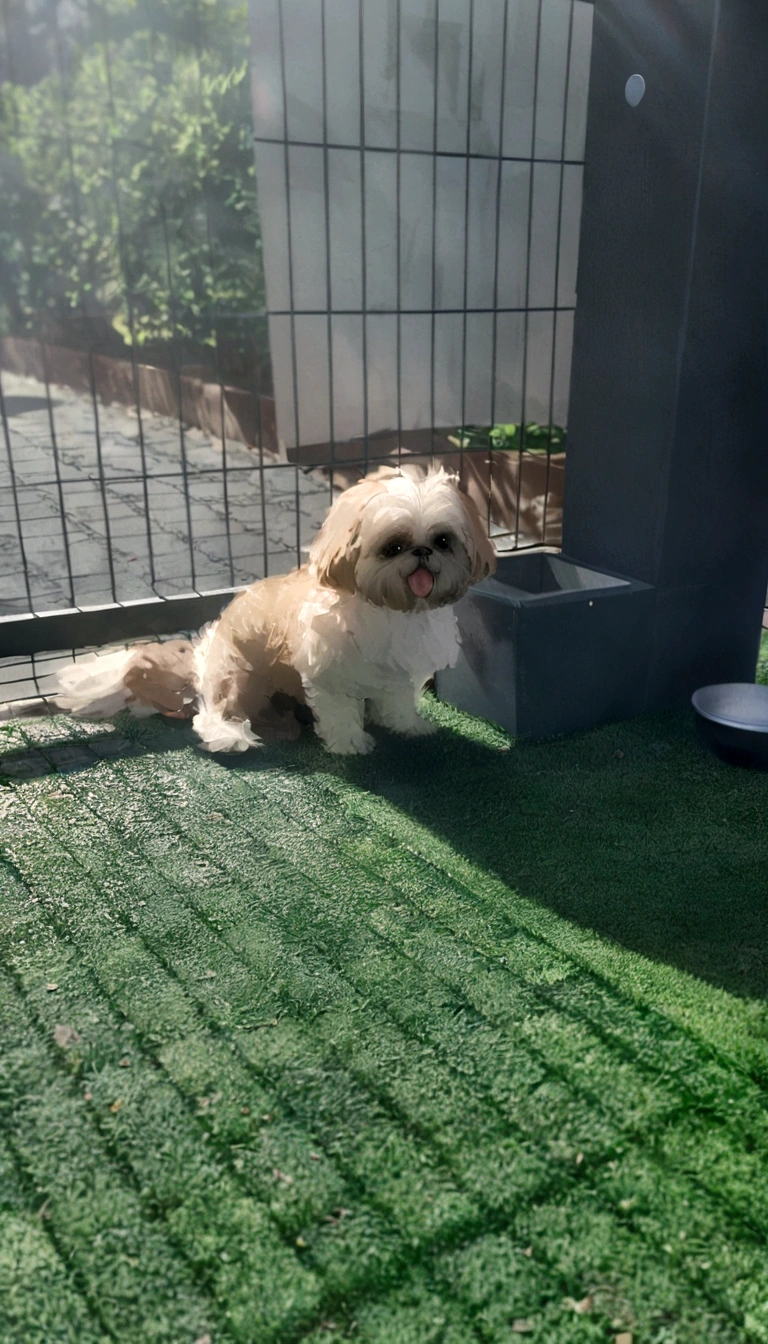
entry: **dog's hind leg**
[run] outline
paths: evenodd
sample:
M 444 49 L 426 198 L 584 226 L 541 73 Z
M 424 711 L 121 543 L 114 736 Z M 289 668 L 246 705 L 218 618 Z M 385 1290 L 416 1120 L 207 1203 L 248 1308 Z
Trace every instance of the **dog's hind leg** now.
M 194 653 L 199 706 L 192 723 L 204 749 L 213 753 L 237 753 L 263 745 L 261 739 L 252 729 L 251 720 L 261 698 L 256 694 L 257 706 L 252 706 L 255 690 L 253 668 L 216 630 L 215 626 L 205 632 Z

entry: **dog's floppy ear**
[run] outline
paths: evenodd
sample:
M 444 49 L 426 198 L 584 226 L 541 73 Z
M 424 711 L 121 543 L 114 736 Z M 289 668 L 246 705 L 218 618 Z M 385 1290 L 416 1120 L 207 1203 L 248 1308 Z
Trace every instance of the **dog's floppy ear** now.
M 454 480 L 455 487 L 460 499 L 465 519 L 464 544 L 470 559 L 471 567 L 470 583 L 473 584 L 495 573 L 497 565 L 496 553 L 492 543 L 489 539 L 478 510 L 473 500 L 459 488 L 458 481 Z
M 382 471 L 362 480 L 342 493 L 332 507 L 323 526 L 310 547 L 309 556 L 310 569 L 321 585 L 352 593 L 356 592 L 355 575 L 358 536 L 362 511 L 367 503 L 386 488 L 386 479 L 398 473 Z

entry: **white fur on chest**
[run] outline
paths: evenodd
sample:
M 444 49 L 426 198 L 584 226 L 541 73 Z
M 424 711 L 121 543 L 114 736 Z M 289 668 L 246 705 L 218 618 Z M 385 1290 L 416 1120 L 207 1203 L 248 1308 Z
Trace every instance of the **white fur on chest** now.
M 437 671 L 455 664 L 459 649 L 457 625 L 452 606 L 421 612 L 403 613 L 376 606 L 358 597 L 346 598 L 320 590 L 314 600 L 306 604 L 301 613 L 302 637 L 294 662 L 304 681 L 331 692 L 363 698 L 385 688 L 411 685 L 418 689 Z

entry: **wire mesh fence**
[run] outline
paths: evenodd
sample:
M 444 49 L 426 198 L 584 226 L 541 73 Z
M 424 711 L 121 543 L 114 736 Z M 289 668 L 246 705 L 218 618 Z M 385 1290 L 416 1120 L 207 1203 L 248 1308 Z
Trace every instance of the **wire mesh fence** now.
M 0 203 L 0 641 L 28 615 L 230 589 L 300 563 L 334 493 L 383 461 L 446 462 L 477 501 L 500 548 L 559 544 L 592 14 L 583 0 L 296 0 L 53 0 L 3 0 L 0 45 L 3 199 Z

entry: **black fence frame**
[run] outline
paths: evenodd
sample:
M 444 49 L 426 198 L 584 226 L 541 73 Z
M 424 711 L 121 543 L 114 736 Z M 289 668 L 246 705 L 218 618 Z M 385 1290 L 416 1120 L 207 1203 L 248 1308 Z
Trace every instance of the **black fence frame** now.
M 107 488 L 110 482 L 103 458 L 100 434 L 100 407 L 94 370 L 95 347 L 89 335 L 87 347 L 89 397 L 93 416 L 96 459 L 94 479 L 101 497 L 112 602 L 95 606 L 80 607 L 75 601 L 75 580 L 69 560 L 63 492 L 68 483 L 63 471 L 57 446 L 54 418 L 50 413 L 52 461 L 51 488 L 57 492 L 61 510 L 64 552 L 68 569 L 68 580 L 72 604 L 68 609 L 45 612 L 34 610 L 35 604 L 30 590 L 24 546 L 22 519 L 19 504 L 19 487 L 13 465 L 13 451 L 0 374 L 0 418 L 10 469 L 10 493 L 14 503 L 22 565 L 30 609 L 29 613 L 0 617 L 0 656 L 17 656 L 49 650 L 115 642 L 141 635 L 171 633 L 181 628 L 192 628 L 215 616 L 232 592 L 237 590 L 234 575 L 231 542 L 229 538 L 229 586 L 211 591 L 200 591 L 196 582 L 192 524 L 189 512 L 189 485 L 191 473 L 185 448 L 185 428 L 182 415 L 181 368 L 177 359 L 174 375 L 178 382 L 179 465 L 177 475 L 182 484 L 187 507 L 188 536 L 191 576 L 191 592 L 172 597 L 158 596 L 153 598 L 124 602 L 118 600 L 113 564 Z M 301 542 L 310 539 L 300 536 L 299 491 L 301 464 L 301 445 L 293 456 L 297 460 L 279 463 L 274 460 L 265 446 L 259 423 L 258 443 L 253 446 L 254 468 L 263 474 L 266 456 L 270 469 L 279 466 L 295 475 L 296 545 L 297 561 L 301 560 Z M 560 158 L 552 161 L 560 164 L 560 198 L 557 222 L 556 264 L 559 265 L 562 212 L 563 170 L 568 161 L 565 156 L 571 35 L 573 30 L 574 0 L 570 0 L 570 12 L 562 136 L 562 152 Z M 343 464 L 344 468 L 360 468 L 364 473 L 375 460 L 375 442 L 368 432 L 366 411 L 366 427 L 357 456 L 346 452 Z M 499 242 L 503 225 L 500 215 L 500 185 L 503 160 L 501 138 L 498 156 L 492 156 L 498 160 L 495 235 L 494 284 L 494 303 L 498 302 L 499 280 Z M 147 473 L 142 425 L 142 413 L 139 396 L 135 345 L 128 353 L 132 363 L 142 474 L 146 493 Z M 223 459 L 220 471 L 226 507 L 227 487 L 237 469 L 227 464 L 227 441 L 224 425 L 223 409 L 224 387 L 217 360 L 214 372 L 222 396 L 222 427 Z M 534 164 L 535 157 L 539 46 L 542 18 L 542 0 L 538 0 L 536 40 L 536 65 L 534 73 L 534 100 L 531 157 L 519 161 Z M 463 346 L 462 409 L 466 403 L 467 355 L 467 259 L 465 244 L 464 285 L 464 303 L 459 311 L 463 316 Z M 528 244 L 526 264 L 526 305 L 521 309 L 527 326 L 529 312 L 538 311 L 528 307 L 527 301 L 530 295 L 530 287 L 533 175 L 531 171 L 528 217 Z M 469 9 L 470 33 L 467 120 L 467 152 L 470 147 L 472 81 L 472 35 L 476 0 L 470 0 Z M 333 499 L 335 476 L 340 467 L 338 447 L 334 440 L 332 425 L 329 459 L 321 465 L 328 471 L 329 501 Z M 397 312 L 397 357 L 398 371 L 395 414 L 399 442 L 402 419 L 400 395 L 402 356 L 400 334 L 401 314 Z M 500 123 L 504 119 L 506 80 L 506 41 L 501 76 Z M 488 454 L 488 448 L 466 449 L 460 444 L 458 449 L 450 448 L 451 455 L 462 461 L 472 452 Z M 282 0 L 277 0 L 281 27 L 281 78 L 284 95 L 286 88 L 285 54 L 282 48 Z M 438 460 L 445 454 L 436 447 L 436 431 L 433 423 L 428 459 Z M 293 324 L 298 312 L 291 301 L 288 313 L 292 326 L 294 379 L 296 366 L 295 328 Z M 519 452 L 520 464 L 526 451 L 525 418 L 523 413 L 520 448 L 507 451 Z M 267 313 L 237 315 L 237 321 L 253 320 L 263 325 Z M 398 203 L 400 190 L 400 139 L 392 152 L 396 155 Z M 398 228 L 397 263 L 399 295 L 401 282 L 400 232 Z M 361 55 L 364 40 L 363 13 L 363 0 L 359 0 Z M 57 61 L 61 62 L 62 42 L 57 29 L 54 43 Z M 148 504 L 145 499 L 146 523 L 149 534 L 150 560 L 152 544 Z M 428 312 L 432 322 L 433 332 L 437 310 L 434 303 L 434 278 L 433 274 L 433 303 Z M 553 340 L 550 404 L 554 385 L 555 345 Z M 469 211 L 469 170 L 466 181 L 465 222 Z M 260 407 L 263 388 L 254 389 L 254 404 Z M 362 310 L 364 335 L 366 314 L 376 310 L 367 308 L 364 293 Z M 323 147 L 327 167 L 327 155 L 332 146 L 325 133 Z M 323 26 L 323 39 L 325 43 L 325 0 L 320 0 Z M 83 330 L 89 333 L 88 314 L 81 314 Z M 508 0 L 504 0 L 504 35 L 507 29 Z M 364 106 L 363 68 L 361 59 L 361 106 Z M 547 497 L 549 488 L 549 452 L 546 457 Z M 516 530 L 519 534 L 519 514 L 520 504 L 518 487 Z M 289 247 L 290 254 L 291 208 L 289 203 L 288 213 Z M 435 94 L 435 147 L 437 134 L 437 98 Z M 436 0 L 435 9 L 436 35 L 440 6 Z M 361 159 L 364 161 L 365 133 L 361 137 Z M 400 40 L 400 7 L 398 3 L 398 52 Z M 365 254 L 365 213 L 363 209 L 363 250 Z M 557 271 L 555 286 L 555 307 L 552 311 L 557 313 Z M 50 401 L 50 383 L 46 372 L 46 391 Z M 496 322 L 494 318 L 494 361 L 496 348 Z M 55 2 L 52 11 L 54 25 L 57 23 Z M 326 175 L 326 222 L 328 217 L 327 180 Z M 59 64 L 59 75 L 64 80 L 64 68 Z M 292 274 L 292 258 L 289 254 L 289 273 Z M 398 75 L 398 128 L 399 124 L 399 79 Z M 492 463 L 489 467 L 489 479 L 492 479 Z M 435 227 L 433 195 L 433 234 Z M 287 157 L 288 147 L 286 134 L 285 151 Z M 525 366 L 523 372 L 524 390 L 526 373 Z M 433 345 L 433 384 L 434 380 L 434 349 Z M 298 419 L 298 396 L 295 405 Z M 262 508 L 265 494 L 262 487 Z M 495 380 L 492 385 L 495 398 Z M 494 307 L 491 312 L 502 311 Z M 437 60 L 437 36 L 435 50 Z M 268 562 L 265 555 L 265 569 Z

